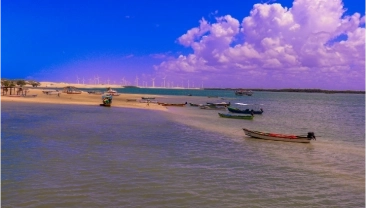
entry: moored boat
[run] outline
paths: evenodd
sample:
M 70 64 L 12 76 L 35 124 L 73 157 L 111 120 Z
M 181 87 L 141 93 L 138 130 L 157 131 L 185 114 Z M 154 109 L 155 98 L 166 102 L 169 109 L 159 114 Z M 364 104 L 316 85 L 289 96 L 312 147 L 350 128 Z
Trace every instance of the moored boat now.
M 143 100 L 150 100 L 155 99 L 155 97 L 142 97 Z
M 208 105 L 222 106 L 227 107 L 225 106 L 230 106 L 231 104 L 229 101 L 228 103 L 224 102 L 214 103 L 207 102 Z
M 304 143 L 310 143 L 311 140 L 316 140 L 316 138 L 314 134 L 314 132 L 308 132 L 306 136 L 298 135 L 283 134 L 269 133 L 262 132 L 249 130 L 250 129 L 243 128 L 245 135 L 255 138 L 260 139 L 270 140 L 279 141 L 293 142 Z
M 252 96 L 253 95 L 253 91 L 249 90 L 245 90 L 241 89 L 240 90 L 236 90 L 235 93 L 235 95 L 240 96 L 247 95 L 248 96 Z
M 225 107 L 221 106 L 211 105 L 207 104 L 205 105 L 199 105 L 200 110 L 201 109 L 210 110 L 226 110 Z
M 243 119 L 252 120 L 254 116 L 253 115 L 239 114 L 230 114 L 222 113 L 218 113 L 219 116 L 225 118 L 241 119 Z
M 200 106 L 204 104 L 201 104 L 189 103 L 190 106 Z
M 182 107 L 186 105 L 188 103 L 163 103 L 160 105 L 165 106 L 173 106 Z
M 241 110 L 237 108 L 231 107 L 227 107 L 228 110 L 232 113 L 250 114 L 262 114 L 264 112 L 262 108 L 259 111 L 255 110 L 252 109 L 252 110 L 247 109 L 243 110 Z

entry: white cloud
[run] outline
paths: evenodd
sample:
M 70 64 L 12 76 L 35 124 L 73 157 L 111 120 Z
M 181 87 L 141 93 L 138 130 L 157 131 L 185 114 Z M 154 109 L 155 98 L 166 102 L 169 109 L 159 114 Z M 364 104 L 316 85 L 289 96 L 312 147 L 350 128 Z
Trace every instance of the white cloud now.
M 206 72 L 215 72 L 221 76 L 230 73 L 230 69 L 237 74 L 255 76 L 263 75 L 267 76 L 272 73 L 281 74 L 285 77 L 293 77 L 297 79 L 301 79 L 303 84 L 313 82 L 307 80 L 311 77 L 328 85 L 338 80 L 331 80 L 335 77 L 347 84 L 353 81 L 361 88 L 365 86 L 365 27 L 365 17 L 357 13 L 350 16 L 343 16 L 345 11 L 341 0 L 295 0 L 291 8 L 283 8 L 279 3 L 269 4 L 255 4 L 249 16 L 245 17 L 241 23 L 230 15 L 216 18 L 216 22 L 212 24 L 202 19 L 199 26 L 191 29 L 178 39 L 179 43 L 193 49 L 193 53 L 188 55 L 181 55 L 176 59 L 162 62 L 156 69 L 165 72 L 175 71 L 184 73 L 195 72 L 199 73 Z M 297 71 L 313 74 L 307 78 L 308 74 L 296 75 Z M 240 44 L 235 44 L 237 39 Z M 242 35 L 242 40 L 238 39 Z

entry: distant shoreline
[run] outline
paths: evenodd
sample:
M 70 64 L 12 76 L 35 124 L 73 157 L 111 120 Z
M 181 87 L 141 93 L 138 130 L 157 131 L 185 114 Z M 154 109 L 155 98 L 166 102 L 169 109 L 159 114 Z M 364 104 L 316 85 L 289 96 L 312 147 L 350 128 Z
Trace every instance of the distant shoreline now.
M 234 91 L 239 90 L 246 90 L 257 91 L 276 92 L 296 92 L 315 93 L 320 93 L 333 94 L 337 93 L 356 94 L 366 94 L 366 91 L 362 91 L 346 90 L 330 90 L 312 89 L 262 89 L 244 88 L 203 88 L 206 90 L 230 90 Z
M 311 89 L 295 89 L 291 88 L 285 89 L 271 89 L 249 88 L 192 88 L 190 89 L 205 90 L 227 90 L 231 91 L 242 90 L 261 91 L 268 92 L 295 92 L 314 93 L 318 93 L 333 94 L 337 93 L 354 94 L 366 94 L 366 91 L 348 90 L 333 90 Z M 115 84 L 108 85 L 106 84 L 77 84 L 58 82 L 60 83 L 54 82 L 40 82 L 41 84 L 38 88 L 62 88 L 69 85 L 74 86 L 77 88 L 109 88 L 107 87 L 116 88 L 125 88 L 126 86 Z M 182 89 L 182 88 L 178 88 L 174 87 L 175 88 L 161 88 L 164 89 Z M 152 88 L 150 87 L 137 87 L 140 88 Z M 128 87 L 136 87 L 134 86 L 127 86 Z M 187 88 L 183 88 L 184 89 L 189 89 Z M 157 87 L 160 88 L 162 87 Z

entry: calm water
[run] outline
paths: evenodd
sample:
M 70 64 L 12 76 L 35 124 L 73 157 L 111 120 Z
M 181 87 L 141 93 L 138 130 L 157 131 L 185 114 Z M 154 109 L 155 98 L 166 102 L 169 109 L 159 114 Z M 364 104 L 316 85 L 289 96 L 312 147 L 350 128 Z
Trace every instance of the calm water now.
M 365 207 L 365 95 L 256 92 L 252 97 L 236 97 L 230 92 L 220 92 L 219 96 L 225 99 L 206 97 L 212 93 L 199 91 L 199 96 L 185 96 L 188 92 L 175 97 L 165 96 L 161 101 L 199 103 L 223 101 L 231 102 L 234 107 L 238 102 L 249 103 L 248 108 L 264 109 L 264 114 L 255 116 L 254 121 L 219 118 L 216 111 L 200 109 L 196 107 L 169 107 L 169 112 L 160 112 L 147 110 L 85 106 L 2 103 L 1 127 L 2 147 L 2 207 Z M 313 130 L 318 138 L 310 144 L 300 144 L 259 140 L 246 137 L 242 131 L 244 127 L 257 130 L 284 133 L 306 134 Z

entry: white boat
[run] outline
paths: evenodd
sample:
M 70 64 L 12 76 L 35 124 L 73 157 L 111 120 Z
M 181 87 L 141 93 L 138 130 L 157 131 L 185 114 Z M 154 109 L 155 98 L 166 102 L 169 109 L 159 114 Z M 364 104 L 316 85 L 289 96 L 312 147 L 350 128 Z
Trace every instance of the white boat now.
M 248 130 L 250 129 L 243 128 L 244 133 L 248 136 L 259 139 L 271 140 L 278 141 L 294 142 L 301 143 L 310 143 L 311 139 L 316 140 L 316 138 L 314 134 L 314 132 L 308 132 L 307 136 L 290 135 L 286 134 L 267 133 L 263 132 Z

